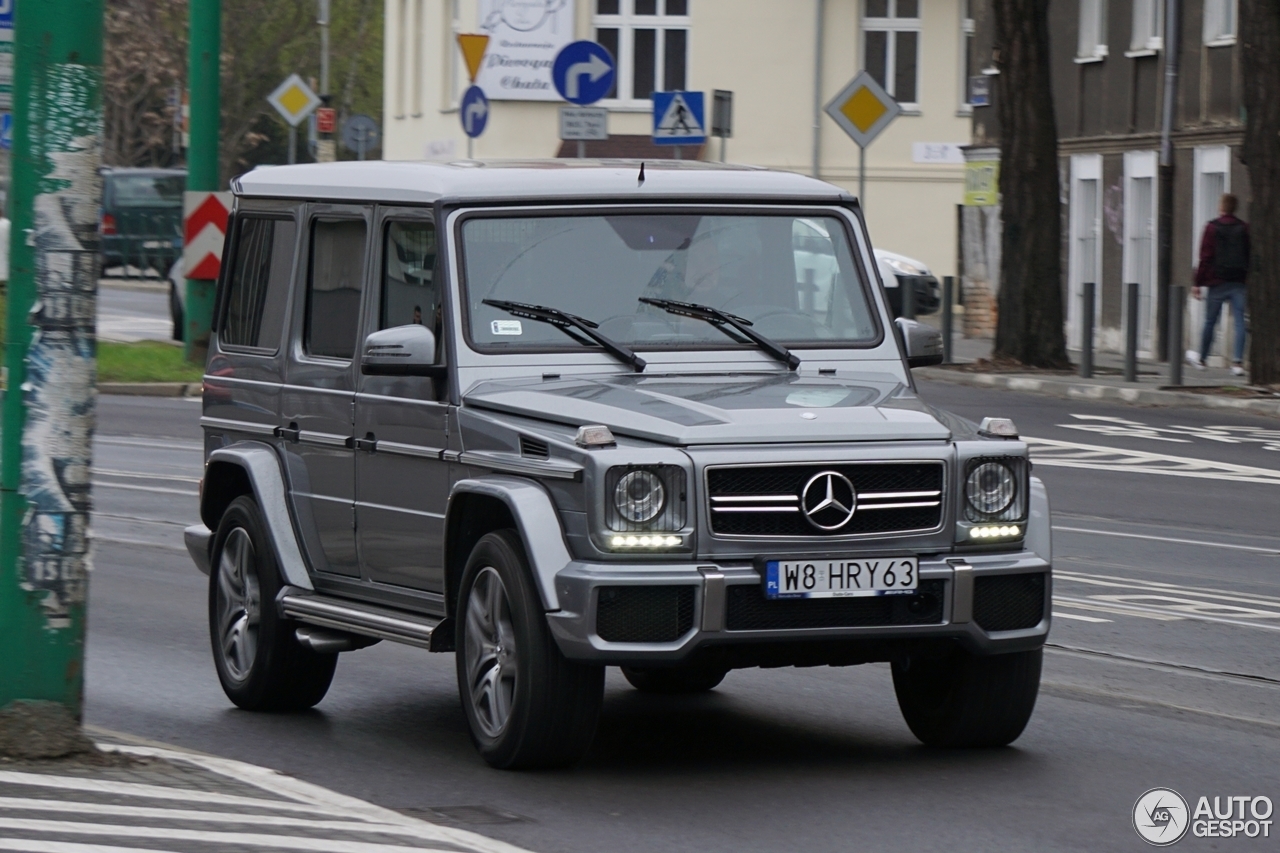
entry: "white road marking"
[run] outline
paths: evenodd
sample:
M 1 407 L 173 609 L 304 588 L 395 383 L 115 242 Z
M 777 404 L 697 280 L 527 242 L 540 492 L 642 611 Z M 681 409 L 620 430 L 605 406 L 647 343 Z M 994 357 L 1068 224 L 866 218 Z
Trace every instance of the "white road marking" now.
M 1280 556 L 1280 549 L 1251 546 L 1201 540 L 1194 540 L 1161 536 L 1065 526 L 1054 525 L 1052 529 L 1056 531 L 1094 535 L 1147 540 L 1169 543 L 1200 546 L 1233 550 L 1239 550 L 1275 556 Z
M 1069 416 L 1086 423 L 1080 424 L 1076 423 L 1058 424 L 1060 428 L 1079 430 L 1114 437 L 1134 438 L 1179 443 L 1194 443 L 1195 439 L 1230 444 L 1260 444 L 1265 451 L 1280 451 L 1280 430 L 1254 426 L 1234 425 L 1190 426 L 1179 425 L 1153 426 L 1141 422 L 1113 416 L 1073 414 Z
M 1092 623 L 1110 623 L 1114 620 L 1068 613 L 1055 610 L 1052 613 L 1053 618 L 1061 618 Z
M 1280 485 L 1280 470 L 1193 458 L 1026 436 L 1023 440 L 1030 446 L 1032 459 L 1036 466 L 1061 467 L 1117 472 L 1140 473 L 1191 478 Z
M 179 439 L 171 439 L 165 440 L 140 437 L 108 435 L 99 435 L 94 438 L 95 443 L 99 443 L 116 446 L 137 447 L 152 449 L 203 452 L 204 447 L 202 442 L 196 441 L 186 441 Z
M 1067 607 L 1073 609 L 1127 616 L 1146 619 L 1154 621 L 1181 621 L 1183 617 L 1177 616 L 1152 613 L 1142 613 L 1119 609 L 1101 604 L 1087 604 L 1076 601 L 1068 602 L 1055 595 L 1053 603 L 1057 607 Z
M 59 841 L 49 841 L 34 839 L 8 839 L 0 838 L 0 850 L 13 851 L 21 851 L 21 853 L 145 853 L 172 853 L 177 852 L 156 848 L 144 848 L 124 847 L 94 843 L 86 843 Z
M 146 472 L 106 469 L 99 467 L 93 467 L 93 476 L 108 476 L 124 478 L 168 480 L 181 482 L 198 483 L 199 477 L 153 472 Z
M 1280 624 L 1269 624 L 1225 618 L 1187 610 L 1178 610 L 1177 613 L 1187 619 L 1199 621 L 1272 631 L 1280 631 Z M 1169 614 L 1169 609 L 1153 605 L 1131 604 L 1121 601 L 1111 600 L 1106 602 L 1119 612 Z M 1092 597 L 1084 599 L 1055 595 L 1054 600 L 1068 605 L 1073 603 L 1090 604 L 1099 598 L 1106 599 L 1110 597 Z
M 266 808 L 291 812 L 326 815 L 330 813 L 330 809 L 319 806 L 280 800 L 258 798 L 188 789 L 78 777 L 70 777 L 47 774 L 36 774 L 12 771 L 0 771 L 0 784 L 22 785 L 60 790 L 112 794 L 116 796 L 137 797 L 169 801 L 258 808 Z
M 163 827 L 155 827 L 0 817 L 0 830 L 106 836 L 122 836 L 138 839 L 170 840 L 242 845 L 254 848 L 288 849 L 310 851 L 317 853 L 431 853 L 440 849 L 367 842 L 243 832 L 231 832 Z
M 138 491 L 161 494 L 180 495 L 194 497 L 198 497 L 198 492 L 194 490 L 188 490 L 174 489 L 162 487 L 120 483 L 103 480 L 94 477 L 93 482 L 94 488 L 105 488 L 123 490 Z

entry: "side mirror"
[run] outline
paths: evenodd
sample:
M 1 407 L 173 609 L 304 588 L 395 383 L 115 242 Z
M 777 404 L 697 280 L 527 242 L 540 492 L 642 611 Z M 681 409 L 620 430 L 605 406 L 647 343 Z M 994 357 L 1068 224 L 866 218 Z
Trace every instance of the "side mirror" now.
M 899 318 L 895 320 L 904 344 L 907 363 L 910 368 L 929 366 L 941 364 L 944 358 L 942 334 L 939 330 L 918 321 Z
M 395 327 L 372 333 L 366 338 L 361 359 L 361 371 L 364 375 L 385 376 L 414 376 L 438 379 L 445 377 L 446 367 L 436 363 L 436 341 L 434 333 L 425 326 L 414 324 Z

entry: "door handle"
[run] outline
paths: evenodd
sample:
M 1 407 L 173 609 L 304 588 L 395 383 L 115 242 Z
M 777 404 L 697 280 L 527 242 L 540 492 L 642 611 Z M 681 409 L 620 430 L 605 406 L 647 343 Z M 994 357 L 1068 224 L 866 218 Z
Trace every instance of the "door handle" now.
M 276 437 L 295 443 L 300 442 L 301 432 L 296 422 L 291 422 L 288 427 L 277 427 L 274 431 Z
M 373 433 L 367 433 L 365 438 L 359 438 L 353 437 L 350 441 L 353 448 L 359 451 L 376 452 L 377 441 Z

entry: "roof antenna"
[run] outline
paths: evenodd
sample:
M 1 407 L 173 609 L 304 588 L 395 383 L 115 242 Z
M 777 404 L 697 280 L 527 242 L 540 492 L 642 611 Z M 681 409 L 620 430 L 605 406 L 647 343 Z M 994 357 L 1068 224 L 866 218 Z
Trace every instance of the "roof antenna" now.
M 638 178 L 638 184 L 641 185 L 645 182 L 645 174 L 644 163 L 642 160 L 640 167 Z

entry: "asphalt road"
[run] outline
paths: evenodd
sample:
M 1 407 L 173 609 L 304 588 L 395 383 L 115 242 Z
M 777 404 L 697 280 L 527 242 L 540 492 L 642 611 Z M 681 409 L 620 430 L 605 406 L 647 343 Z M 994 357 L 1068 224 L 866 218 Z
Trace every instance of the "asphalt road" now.
M 1211 412 L 1106 406 L 930 383 L 920 389 L 926 398 L 971 417 L 1010 416 L 1034 440 L 1035 472 L 1048 483 L 1055 510 L 1055 617 L 1038 710 L 1015 746 L 997 751 L 936 751 L 920 747 L 900 719 L 887 666 L 736 671 L 712 694 L 688 698 L 644 697 L 611 670 L 600 731 L 586 762 L 569 772 L 511 773 L 489 770 L 469 744 L 454 681 L 453 658 L 386 643 L 343 656 L 330 694 L 314 711 L 300 715 L 257 715 L 234 710 L 218 688 L 207 643 L 205 584 L 181 547 L 181 528 L 196 518 L 196 485 L 201 463 L 196 401 L 100 398 L 95 481 L 97 551 L 90 589 L 86 723 L 272 767 L 326 787 L 433 820 L 458 825 L 538 851 L 696 851 L 1001 850 L 1145 850 L 1130 824 L 1134 801 L 1149 788 L 1168 785 L 1188 798 L 1258 794 L 1280 799 L 1280 421 Z M 1275 850 L 1277 840 L 1188 838 L 1179 849 Z

